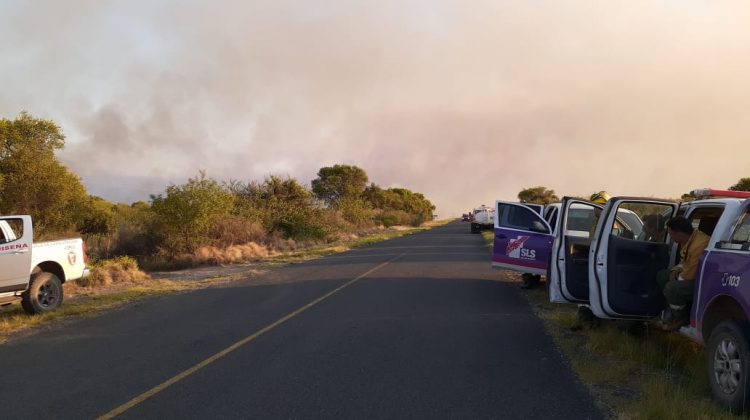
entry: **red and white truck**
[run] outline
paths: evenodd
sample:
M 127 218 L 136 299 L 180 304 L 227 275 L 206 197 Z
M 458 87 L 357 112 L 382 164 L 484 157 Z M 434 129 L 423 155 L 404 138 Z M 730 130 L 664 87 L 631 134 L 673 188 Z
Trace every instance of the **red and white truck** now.
M 69 281 L 74 281 L 89 276 L 89 271 L 86 266 L 87 259 L 84 244 L 81 238 L 33 243 L 33 229 L 31 216 L 0 216 L 0 306 L 20 300 L 25 311 L 31 314 L 47 312 L 57 309 L 63 303 L 63 284 Z

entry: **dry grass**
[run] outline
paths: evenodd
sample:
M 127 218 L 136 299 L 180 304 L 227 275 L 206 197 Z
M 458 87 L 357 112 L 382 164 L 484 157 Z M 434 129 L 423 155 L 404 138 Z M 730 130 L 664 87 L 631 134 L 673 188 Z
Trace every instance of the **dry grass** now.
M 545 325 L 559 347 L 567 357 L 578 376 L 589 387 L 603 409 L 611 418 L 630 419 L 735 419 L 733 415 L 723 410 L 711 401 L 707 375 L 704 349 L 678 334 L 666 332 L 650 324 L 625 324 L 602 320 L 593 326 L 579 329 L 575 305 L 561 305 L 549 303 L 546 287 L 524 292 L 527 298 L 538 315 L 545 321 Z
M 231 245 L 223 249 L 215 247 L 200 247 L 193 256 L 193 264 L 198 265 L 203 265 L 208 264 L 217 265 L 257 261 L 273 257 L 281 253 L 268 247 L 254 242 L 250 242 L 242 245 Z
M 84 287 L 94 287 L 109 286 L 115 284 L 142 284 L 151 280 L 147 274 L 140 270 L 136 260 L 130 257 L 119 257 L 114 259 L 104 260 L 94 263 L 91 267 L 91 275 L 87 278 L 78 280 L 76 285 Z

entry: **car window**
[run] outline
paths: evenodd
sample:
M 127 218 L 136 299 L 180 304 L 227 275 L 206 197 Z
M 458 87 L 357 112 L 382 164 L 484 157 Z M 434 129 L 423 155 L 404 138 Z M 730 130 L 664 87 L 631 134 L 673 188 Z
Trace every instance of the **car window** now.
M 549 224 L 552 229 L 555 229 L 556 223 L 558 217 L 558 213 L 557 209 L 553 209 L 548 219 L 547 220 Z
M 535 221 L 542 226 L 549 233 L 547 228 L 541 221 L 541 217 L 531 209 L 527 207 L 502 203 L 498 203 L 498 219 L 500 226 L 510 228 L 525 230 L 530 230 Z
M 6 243 L 15 241 L 23 236 L 23 223 L 22 219 L 18 218 L 9 218 L 0 220 L 0 243 Z M 6 230 L 9 233 L 6 236 Z M 13 235 L 9 237 L 9 235 Z
M 580 203 L 573 203 L 568 212 L 566 227 L 566 232 L 571 230 L 588 232 L 595 219 L 594 214 L 593 206 Z
M 640 241 L 657 242 L 666 242 L 666 227 L 667 218 L 663 215 L 667 214 L 672 215 L 672 206 L 667 204 L 651 203 L 629 203 L 625 202 L 618 209 L 615 225 L 612 230 L 612 235 Z
M 739 222 L 736 227 L 729 241 L 733 244 L 743 245 L 750 242 L 750 210 L 744 214 Z
M 697 229 L 710 236 L 711 236 L 724 210 L 723 206 L 718 206 L 714 207 L 699 207 L 691 212 L 688 218 L 694 229 Z

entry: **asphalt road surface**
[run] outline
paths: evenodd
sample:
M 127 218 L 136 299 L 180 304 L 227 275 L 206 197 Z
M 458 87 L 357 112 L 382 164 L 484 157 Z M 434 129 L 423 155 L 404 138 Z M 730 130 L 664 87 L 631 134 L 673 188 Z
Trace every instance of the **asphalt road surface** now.
M 39 333 L 0 345 L 0 418 L 94 418 L 107 414 L 133 419 L 208 418 L 304 419 L 309 418 L 379 419 L 602 418 L 586 389 L 577 380 L 518 290 L 518 283 L 504 282 L 503 272 L 491 269 L 489 253 L 479 235 L 471 235 L 467 223 L 458 223 L 309 262 L 293 265 L 217 288 L 149 299 L 96 318 L 79 320 L 43 329 Z

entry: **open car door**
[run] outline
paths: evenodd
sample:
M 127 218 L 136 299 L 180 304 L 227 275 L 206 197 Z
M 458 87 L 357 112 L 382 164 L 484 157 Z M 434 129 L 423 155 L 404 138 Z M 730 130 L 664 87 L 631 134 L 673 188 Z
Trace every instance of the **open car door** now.
M 589 294 L 591 309 L 597 317 L 615 319 L 642 319 L 657 316 L 665 305 L 665 300 L 656 282 L 657 271 L 669 268 L 671 247 L 667 242 L 667 233 L 665 224 L 644 225 L 644 220 L 660 220 L 665 221 L 675 215 L 678 208 L 677 203 L 654 199 L 624 198 L 618 197 L 610 200 L 606 205 L 598 222 L 594 239 L 591 244 L 591 253 L 589 261 Z
M 494 267 L 534 274 L 546 275 L 551 252 L 553 236 L 551 227 L 537 211 L 521 203 L 497 201 L 496 205 L 493 252 L 492 263 Z
M 541 204 L 526 203 L 522 203 L 526 206 L 530 208 L 535 211 L 541 215 L 544 215 L 545 206 Z
M 11 291 L 23 290 L 28 282 L 31 267 L 31 253 L 32 241 L 31 218 L 27 216 L 10 216 L 0 218 L 0 293 Z
M 589 260 L 591 235 L 594 231 L 595 225 L 602 212 L 603 206 L 576 198 L 564 197 L 560 209 L 559 226 L 555 229 L 556 235 L 553 243 L 552 252 L 553 256 L 548 280 L 550 301 L 557 303 L 589 303 Z

